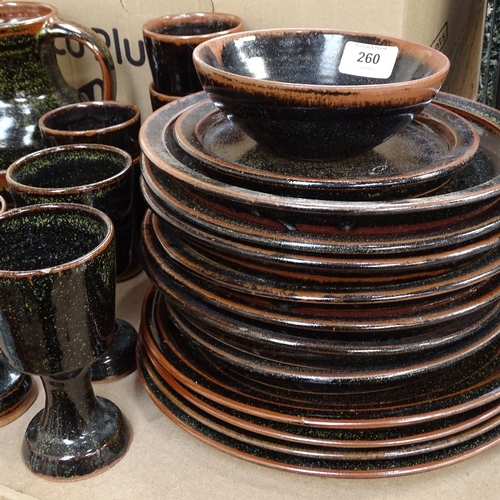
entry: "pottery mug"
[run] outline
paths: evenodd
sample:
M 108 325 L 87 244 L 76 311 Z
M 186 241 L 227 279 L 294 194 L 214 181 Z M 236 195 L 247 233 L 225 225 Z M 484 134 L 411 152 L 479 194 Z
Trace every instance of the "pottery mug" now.
M 128 269 L 132 258 L 134 227 L 134 180 L 131 157 L 127 152 L 112 146 L 96 144 L 71 144 L 62 146 L 44 149 L 26 156 L 13 163 L 7 171 L 7 180 L 12 197 L 16 206 L 21 206 L 45 203 L 78 203 L 99 209 L 110 217 L 114 225 L 116 244 L 116 270 L 117 278 Z M 106 351 L 92 367 L 92 380 L 101 381 L 124 376 L 135 369 L 135 348 L 137 333 L 132 324 L 116 317 L 114 341 Z
M 40 117 L 38 124 L 45 147 L 51 147 L 72 144 L 93 143 L 114 146 L 128 152 L 135 161 L 140 155 L 140 148 L 138 138 L 141 121 L 140 109 L 135 104 L 117 101 L 84 101 L 86 102 L 73 103 L 50 110 Z
M 174 101 L 183 96 L 174 96 L 161 93 L 155 90 L 154 84 L 155 83 L 151 82 L 149 88 L 150 101 L 152 110 L 155 111 L 161 107 Z
M 199 13 L 195 12 L 158 17 L 147 21 L 143 26 L 143 38 L 152 75 L 154 91 L 170 96 L 182 96 L 202 90 L 192 59 L 192 53 L 195 47 L 205 41 L 214 37 L 236 32 L 243 31 L 243 22 L 241 18 L 234 15 L 222 13 Z

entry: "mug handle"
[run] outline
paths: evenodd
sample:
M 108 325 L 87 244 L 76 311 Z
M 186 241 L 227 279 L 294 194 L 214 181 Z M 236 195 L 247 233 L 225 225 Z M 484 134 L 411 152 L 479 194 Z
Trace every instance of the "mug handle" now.
M 86 46 L 94 55 L 100 66 L 103 82 L 102 100 L 116 100 L 116 94 L 117 82 L 114 62 L 110 51 L 106 45 L 93 30 L 84 26 L 72 22 L 68 22 L 57 18 L 51 18 L 45 27 L 43 35 L 48 38 L 63 37 L 72 39 Z

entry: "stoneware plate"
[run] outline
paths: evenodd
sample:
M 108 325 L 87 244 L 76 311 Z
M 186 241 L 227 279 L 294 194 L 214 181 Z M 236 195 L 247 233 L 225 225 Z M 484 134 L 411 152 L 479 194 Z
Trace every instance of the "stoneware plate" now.
M 498 382 L 500 375 L 500 360 L 497 355 L 500 345 L 497 340 L 484 350 L 460 361 L 449 369 L 414 383 L 409 382 L 398 387 L 382 387 L 377 391 L 341 392 L 329 395 L 310 393 L 297 394 L 286 388 L 269 388 L 264 384 L 221 369 L 192 346 L 174 336 L 165 321 L 165 317 L 161 310 L 161 294 L 151 288 L 145 296 L 141 326 L 141 338 L 149 357 L 189 389 L 211 400 L 245 413 L 279 422 L 339 429 L 401 427 L 409 424 L 414 425 L 460 414 L 490 403 L 500 398 Z
M 384 214 L 399 215 L 400 219 L 412 214 L 434 211 L 449 211 L 450 209 L 484 203 L 497 196 L 500 190 L 500 157 L 497 146 L 500 134 L 499 128 L 490 117 L 485 116 L 483 108 L 479 107 L 475 110 L 478 116 L 474 123 L 482 137 L 471 170 L 461 169 L 456 183 L 447 183 L 447 192 L 433 196 L 391 201 L 354 201 L 306 199 L 276 195 L 231 185 L 211 178 L 194 170 L 177 158 L 169 149 L 172 143 L 177 144 L 174 139 L 168 140 L 172 133 L 173 122 L 183 111 L 206 98 L 202 92 L 178 100 L 160 109 L 148 118 L 141 129 L 140 140 L 143 153 L 155 166 L 174 178 L 187 184 L 197 192 L 235 205 L 273 211 L 279 208 L 285 218 L 293 219 L 298 214 L 325 214 L 332 215 L 347 214 L 368 217 Z
M 313 198 L 350 199 L 399 198 L 425 194 L 446 183 L 451 175 L 470 161 L 479 146 L 479 137 L 473 126 L 464 118 L 431 104 L 413 121 L 390 139 L 373 150 L 341 160 L 315 162 L 295 160 L 275 155 L 259 146 L 249 137 L 237 128 L 207 99 L 186 110 L 175 122 L 174 135 L 179 145 L 190 155 L 201 162 L 200 168 L 206 170 L 207 174 L 236 185 L 291 196 L 308 195 Z

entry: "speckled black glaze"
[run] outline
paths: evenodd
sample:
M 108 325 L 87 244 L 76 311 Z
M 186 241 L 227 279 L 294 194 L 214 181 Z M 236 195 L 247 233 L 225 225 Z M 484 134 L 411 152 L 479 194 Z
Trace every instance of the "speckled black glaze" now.
M 299 198 L 268 193 L 220 181 L 199 170 L 199 164 L 183 151 L 177 143 L 172 130 L 177 116 L 194 104 L 201 102 L 205 97 L 202 92 L 178 100 L 152 114 L 145 122 L 140 133 L 141 148 L 144 154 L 142 164 L 155 173 L 151 174 L 156 182 L 149 186 L 157 192 L 165 181 L 169 187 L 174 179 L 181 183 L 193 194 L 207 202 L 216 202 L 218 206 L 231 206 L 227 213 L 218 212 L 225 218 L 227 214 L 243 223 L 256 221 L 271 230 L 273 237 L 269 242 L 272 248 L 280 247 L 289 237 L 294 239 L 293 247 L 298 248 L 306 241 L 301 238 L 307 236 L 308 251 L 325 250 L 316 244 L 324 236 L 341 235 L 347 239 L 377 234 L 385 237 L 388 233 L 402 235 L 416 231 L 432 232 L 469 217 L 495 201 L 500 191 L 500 158 L 498 154 L 499 128 L 480 118 L 471 120 L 480 131 L 481 139 L 479 149 L 472 162 L 463 169 L 442 188 L 428 196 L 397 200 L 349 201 L 330 199 Z M 488 114 L 496 114 L 497 110 L 490 110 Z M 455 109 L 456 114 L 461 114 L 460 109 Z
M 245 32 L 226 36 L 219 43 L 209 40 L 195 49 L 193 59 L 203 87 L 215 104 L 239 127 L 258 142 L 278 153 L 296 158 L 321 159 L 343 156 L 366 150 L 380 144 L 406 125 L 429 103 L 444 81 L 449 68 L 449 61 L 440 54 L 431 52 L 428 48 L 400 40 L 378 36 L 328 30 L 308 30 L 277 29 Z M 397 46 L 400 50 L 391 76 L 386 80 L 342 74 L 338 69 L 344 46 L 349 41 L 377 45 Z
M 0 217 L 0 318 L 3 326 L 0 330 L 0 346 L 10 363 L 20 371 L 41 376 L 46 394 L 45 410 L 36 415 L 28 427 L 22 453 L 32 472 L 56 478 L 73 478 L 106 468 L 123 455 L 128 447 L 130 432 L 120 412 L 113 403 L 95 397 L 90 381 L 89 366 L 112 342 L 114 327 L 115 289 L 115 267 L 114 236 L 111 220 L 101 212 L 89 207 L 73 204 L 34 205 L 15 209 Z
M 214 37 L 242 30 L 243 24 L 239 17 L 227 14 L 214 12 L 206 13 L 190 13 L 174 15 L 169 15 L 147 21 L 143 27 L 143 37 L 149 64 L 153 79 L 153 85 L 155 90 L 162 94 L 181 96 L 202 90 L 200 82 L 192 60 L 192 54 L 195 47 L 204 41 Z
M 29 408 L 36 398 L 38 392 L 37 387 L 31 376 L 21 373 L 10 366 L 0 350 L 0 427 L 9 423 L 24 413 Z
M 49 203 L 66 202 L 86 204 L 104 212 L 112 219 L 116 234 L 117 262 L 117 275 L 121 274 L 130 264 L 134 221 L 133 205 L 134 181 L 131 156 L 127 153 L 109 145 L 70 145 L 44 149 L 22 157 L 10 166 L 7 173 L 7 180 L 12 197 L 16 206 L 22 206 L 40 203 Z
M 454 416 L 500 399 L 500 388 L 498 383 L 500 375 L 499 343 L 498 339 L 486 349 L 460 361 L 456 365 L 423 380 L 418 380 L 395 387 L 384 387 L 377 391 L 353 392 L 351 388 L 326 394 L 304 391 L 299 393 L 288 387 L 279 388 L 254 380 L 220 366 L 189 342 L 178 337 L 164 309 L 163 299 L 157 291 L 149 290 L 144 299 L 144 313 L 141 324 L 141 343 L 148 358 L 155 363 L 156 368 L 167 372 L 189 389 L 229 408 L 278 422 L 303 425 L 305 420 L 310 426 L 326 429 L 382 429 L 421 424 L 447 416 Z
M 115 99 L 116 83 L 113 60 L 108 48 L 94 32 L 87 28 L 59 20 L 57 10 L 50 5 L 34 2 L 5 2 L 0 5 L 0 119 L 9 125 L 4 127 L 5 135 L 0 145 L 0 171 L 5 169 L 15 160 L 44 146 L 37 124 L 39 117 L 49 110 L 65 104 L 79 101 L 83 99 L 77 91 L 66 83 L 58 67 L 52 39 L 59 36 L 75 39 L 90 49 L 99 61 L 102 72 L 104 87 L 103 91 L 104 99 Z
M 466 119 L 432 104 L 412 122 L 387 141 L 368 152 L 334 161 L 302 161 L 276 155 L 261 147 L 231 123 L 224 114 L 217 110 L 211 100 L 207 99 L 183 112 L 176 121 L 173 130 L 175 139 L 184 151 L 200 162 L 199 169 L 216 179 L 242 187 L 288 196 L 345 200 L 368 200 L 405 198 L 426 195 L 448 182 L 453 174 L 470 162 L 478 148 L 479 138 L 473 126 Z
M 393 402 L 383 409 L 384 393 L 356 395 L 346 393 L 331 400 L 335 404 L 313 410 L 305 409 L 318 398 L 312 394 L 303 396 L 308 400 L 294 407 L 294 396 L 283 395 L 282 405 L 267 403 L 262 393 L 254 400 L 255 387 L 241 387 L 238 379 L 191 351 L 192 346 L 179 341 L 168 333 L 169 327 L 158 313 L 158 294 L 150 288 L 144 299 L 142 331 L 144 335 L 139 354 L 139 374 L 150 396 L 162 411 L 185 430 L 222 451 L 253 462 L 290 471 L 327 476 L 352 477 L 375 477 L 394 476 L 429 470 L 462 460 L 488 448 L 499 441 L 498 394 L 496 387 L 496 400 L 486 400 L 466 409 L 459 406 L 479 396 L 471 390 L 466 394 L 446 397 L 447 391 L 451 394 L 458 388 L 447 386 L 446 377 L 414 387 L 414 401 L 408 400 L 408 406 L 400 406 L 408 393 L 408 388 L 389 392 Z M 366 411 L 353 411 L 351 404 L 365 399 L 371 399 L 373 405 Z M 149 334 L 153 336 L 164 357 L 152 350 L 148 338 Z M 441 412 L 452 399 L 457 406 L 452 413 Z M 269 390 L 269 398 L 280 398 L 280 390 Z M 434 402 L 428 395 L 429 390 L 439 391 L 442 397 L 436 393 Z M 462 372 L 467 374 L 468 366 L 462 366 L 451 378 Z M 468 382 L 472 388 L 485 373 Z M 169 338 L 167 342 L 159 331 L 165 329 Z M 488 387 L 480 389 L 483 396 L 489 396 Z M 415 404 L 419 391 L 424 403 Z M 170 339 L 180 352 L 171 351 Z M 212 399 L 214 389 L 221 397 Z M 428 411 L 435 412 L 434 419 Z M 382 419 L 384 413 L 390 418 Z
M 137 223 L 134 210 L 135 178 L 130 155 L 124 151 L 111 146 L 84 144 L 82 145 L 69 145 L 45 149 L 26 156 L 13 163 L 8 169 L 7 178 L 12 196 L 16 206 L 21 206 L 44 203 L 68 202 L 85 204 L 96 208 L 107 214 L 113 222 L 116 240 L 116 250 L 117 276 L 123 275 L 130 266 Z M 134 327 L 120 319 L 118 324 L 114 342 L 102 360 L 107 368 L 93 368 L 92 372 L 98 380 L 130 373 L 135 365 L 134 349 L 137 336 Z
M 140 109 L 132 103 L 113 101 L 87 101 L 87 102 L 68 104 L 45 113 L 39 120 L 39 126 L 45 146 L 49 147 L 72 144 L 92 143 L 110 145 L 123 150 L 130 154 L 133 160 L 134 192 L 133 212 L 135 217 L 132 253 L 132 260 L 126 271 L 118 273 L 118 281 L 129 279 L 139 273 L 142 268 L 138 256 L 138 247 L 140 224 L 145 211 L 145 204 L 139 189 L 139 180 L 140 174 L 139 163 L 140 149 L 138 141 L 138 136 L 141 123 Z
M 134 159 L 139 156 L 140 152 L 138 141 L 138 136 L 141 123 L 141 116 L 139 108 L 134 104 L 116 101 L 88 101 L 86 102 L 69 104 L 49 111 L 42 116 L 39 121 L 39 126 L 45 146 L 50 147 L 68 144 L 91 143 L 104 144 L 114 146 L 128 152 Z
M 268 352 L 255 345 L 235 345 L 225 336 L 218 323 L 227 315 L 239 318 L 242 324 L 249 323 L 248 328 L 256 322 L 279 331 L 287 329 L 290 333 L 289 341 L 293 344 L 293 336 L 316 335 L 339 340 L 343 334 L 347 339 L 351 333 L 360 340 L 364 333 L 368 339 L 373 335 L 382 341 L 392 337 L 390 331 L 413 336 L 417 327 L 427 328 L 458 316 L 467 319 L 469 312 L 465 307 L 445 302 L 442 310 L 434 309 L 443 300 L 439 297 L 407 303 L 394 301 L 386 305 L 356 304 L 336 307 L 299 299 L 295 302 L 290 302 L 277 294 L 275 300 L 281 302 L 281 307 L 269 305 L 266 300 L 247 294 L 237 294 L 229 287 L 214 287 L 210 280 L 197 279 L 181 269 L 166 253 L 152 247 L 151 235 L 145 235 L 144 267 L 152 282 L 175 304 L 175 311 L 169 309 L 169 315 L 175 319 L 175 330 L 180 342 L 191 343 L 218 364 L 250 378 L 275 386 L 292 388 L 297 391 L 324 392 L 338 391 L 348 386 L 353 392 L 406 383 L 413 378 L 421 378 L 452 365 L 459 360 L 485 348 L 498 337 L 500 331 L 495 320 L 485 324 L 485 328 L 460 339 L 460 335 L 449 345 L 429 351 L 424 356 L 405 351 L 404 346 L 398 355 L 382 358 L 351 355 L 340 359 L 336 353 L 296 356 L 294 360 L 270 340 Z M 462 297 L 450 296 L 451 302 L 473 305 L 475 298 Z M 199 312 L 204 309 L 213 313 L 214 323 L 206 330 L 205 310 L 198 319 Z M 488 299 L 498 298 L 498 290 L 490 295 L 486 292 Z M 414 316 L 415 310 L 420 310 L 421 316 Z M 185 313 L 191 318 L 184 322 Z M 190 290 L 186 296 L 182 289 Z M 346 291 L 346 302 L 350 294 Z M 265 286 L 263 278 L 260 283 Z M 483 304 L 479 309 L 484 311 Z

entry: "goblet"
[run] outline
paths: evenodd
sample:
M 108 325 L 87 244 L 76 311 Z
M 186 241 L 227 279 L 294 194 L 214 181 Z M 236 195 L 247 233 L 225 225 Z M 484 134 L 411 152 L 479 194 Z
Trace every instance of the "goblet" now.
M 133 160 L 133 168 L 135 186 L 133 211 L 135 220 L 133 232 L 132 259 L 127 269 L 117 275 L 118 282 L 127 280 L 135 276 L 142 270 L 139 255 L 140 227 L 146 209 L 142 194 L 139 189 L 140 167 L 140 148 L 138 138 L 141 121 L 141 116 L 139 107 L 131 103 L 115 101 L 88 101 L 66 105 L 49 111 L 40 117 L 38 124 L 45 147 L 61 146 L 67 144 L 98 143 L 117 147 L 129 153 Z
M 36 398 L 37 394 L 37 387 L 33 382 L 32 377 L 20 373 L 9 365 L 1 351 L 0 352 L 0 426 L 4 426 L 14 420 L 29 408 Z M 7 208 L 7 204 L 4 198 L 0 195 L 0 213 L 4 213 Z
M 44 149 L 25 156 L 13 163 L 7 170 L 7 181 L 12 198 L 17 207 L 35 204 L 64 202 L 79 203 L 95 207 L 108 215 L 114 224 L 116 242 L 116 263 L 118 276 L 130 265 L 135 221 L 133 208 L 134 190 L 134 179 L 131 156 L 120 148 L 99 144 L 75 144 Z M 116 318 L 116 333 L 113 343 L 103 356 L 92 367 L 92 380 L 99 381 L 127 375 L 135 369 L 135 348 L 137 333 L 134 327 L 126 321 Z
M 38 392 L 37 387 L 30 376 L 20 373 L 9 365 L 1 351 L 0 352 L 0 427 L 9 423 L 21 415 L 30 407 L 37 397 Z
M 129 426 L 118 407 L 109 400 L 95 396 L 90 379 L 90 364 L 104 352 L 113 339 L 115 317 L 115 249 L 113 224 L 109 217 L 95 208 L 76 204 L 61 203 L 34 205 L 10 210 L 0 216 L 0 347 L 11 365 L 21 372 L 40 376 L 46 394 L 45 407 L 29 423 L 23 442 L 23 456 L 30 470 L 41 475 L 57 478 L 75 478 L 100 471 L 111 465 L 127 451 L 131 437 Z

